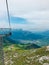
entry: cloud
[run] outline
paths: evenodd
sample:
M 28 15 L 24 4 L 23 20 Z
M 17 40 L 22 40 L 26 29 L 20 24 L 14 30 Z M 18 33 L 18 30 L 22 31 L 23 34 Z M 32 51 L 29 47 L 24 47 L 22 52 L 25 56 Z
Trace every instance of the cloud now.
M 12 18 L 11 18 L 11 26 L 12 28 L 21 28 L 26 30 L 34 30 L 34 31 L 36 30 L 36 31 L 39 31 L 39 30 L 48 30 L 49 29 L 49 0 L 8 0 L 9 10 L 10 11 L 10 16 L 12 16 Z M 6 2 L 5 2 L 6 0 L 4 1 L 4 0 L 0 0 L 0 27 L 1 27 L 1 24 L 2 24 L 2 27 L 4 26 L 4 27 L 8 27 L 8 21 L 7 21 L 7 10 L 6 10 Z M 16 18 L 18 17 L 19 19 Z M 17 22 L 17 21 L 19 21 Z M 12 23 L 12 22 L 14 22 Z M 1 22 L 2 21 L 2 22 Z M 3 23 L 3 24 L 2 23 Z
M 8 0 L 9 6 L 11 8 L 9 8 L 12 14 L 17 16 L 18 15 L 24 15 L 33 11 L 40 11 L 49 10 L 49 0 L 13 0 L 15 1 L 11 0 L 10 1 Z

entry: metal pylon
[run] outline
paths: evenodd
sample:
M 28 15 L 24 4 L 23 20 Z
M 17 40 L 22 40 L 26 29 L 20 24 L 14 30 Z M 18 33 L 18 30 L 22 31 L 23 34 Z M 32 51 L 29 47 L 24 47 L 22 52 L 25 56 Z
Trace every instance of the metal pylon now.
M 0 36 L 0 65 L 5 65 L 4 62 L 4 56 L 3 45 L 3 38 L 4 37 Z

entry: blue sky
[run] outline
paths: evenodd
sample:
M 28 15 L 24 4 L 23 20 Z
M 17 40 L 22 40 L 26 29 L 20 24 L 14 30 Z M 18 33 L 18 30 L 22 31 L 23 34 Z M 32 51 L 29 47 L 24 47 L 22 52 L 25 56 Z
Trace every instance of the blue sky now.
M 27 30 L 34 31 L 40 31 L 49 30 L 49 0 L 8 0 L 8 2 L 10 14 L 11 27 L 14 28 Z M 6 4 L 5 0 L 0 0 L 0 28 L 3 27 L 7 27 L 5 28 L 9 27 L 7 16 L 6 5 Z

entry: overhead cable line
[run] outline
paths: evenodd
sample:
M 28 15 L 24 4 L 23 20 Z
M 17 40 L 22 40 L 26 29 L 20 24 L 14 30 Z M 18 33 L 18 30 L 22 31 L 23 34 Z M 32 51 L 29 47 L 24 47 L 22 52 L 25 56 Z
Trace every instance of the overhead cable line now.
M 11 27 L 10 20 L 10 16 L 8 4 L 8 1 L 6 0 L 6 1 L 7 13 L 9 25 L 10 30 L 11 32 Z

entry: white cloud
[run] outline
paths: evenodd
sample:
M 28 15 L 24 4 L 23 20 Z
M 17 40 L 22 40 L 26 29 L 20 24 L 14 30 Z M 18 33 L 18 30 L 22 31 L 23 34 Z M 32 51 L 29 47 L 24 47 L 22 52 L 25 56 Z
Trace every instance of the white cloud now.
M 15 1 L 11 0 L 8 0 L 9 6 L 11 8 L 9 8 L 12 14 L 17 16 L 18 15 L 24 15 L 31 12 L 35 11 L 48 10 L 49 10 L 49 0 L 13 0 Z
M 10 14 L 11 16 L 15 16 L 15 17 L 22 17 L 22 18 L 26 18 L 28 22 L 28 24 L 23 24 L 23 25 L 22 24 L 14 24 L 14 23 L 13 24 L 11 23 L 12 28 L 22 28 L 27 30 L 48 30 L 49 29 L 49 0 L 8 0 L 9 10 L 10 11 Z M 0 18 L 4 18 L 5 16 L 7 16 L 7 12 L 6 12 L 6 2 L 5 2 L 6 0 L 0 0 Z M 7 27 L 7 25 L 6 24 L 8 23 L 6 21 L 3 23 L 2 28 L 4 26 Z M 3 22 L 3 21 L 2 21 Z M 2 23 L 1 23 L 2 24 Z M 6 24 L 5 23 L 6 23 Z M 1 27 L 1 26 L 0 26 Z

